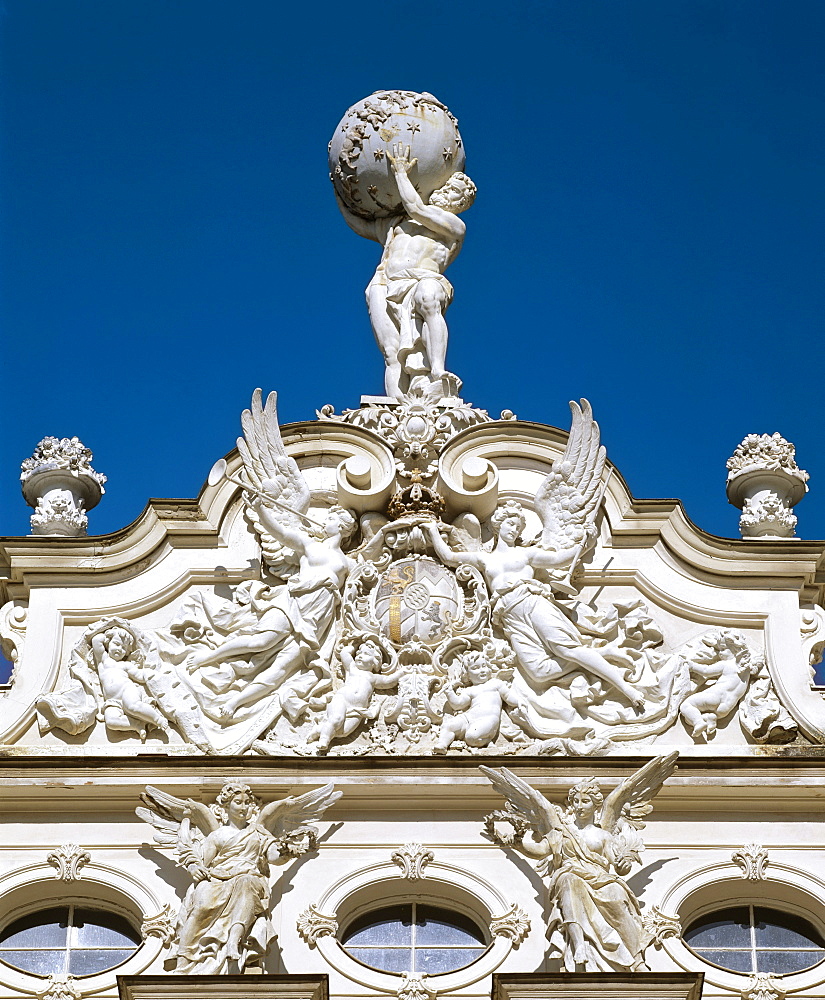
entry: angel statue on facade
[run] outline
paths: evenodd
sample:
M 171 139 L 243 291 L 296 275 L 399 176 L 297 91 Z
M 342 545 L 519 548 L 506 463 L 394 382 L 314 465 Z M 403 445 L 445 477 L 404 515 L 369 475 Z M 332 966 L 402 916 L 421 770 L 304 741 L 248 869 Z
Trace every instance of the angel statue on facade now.
M 550 909 L 546 935 L 569 972 L 637 971 L 644 966 L 644 953 L 652 937 L 644 925 L 639 901 L 623 878 L 640 858 L 644 845 L 638 832 L 652 809 L 651 801 L 675 769 L 678 752 L 655 758 L 617 786 L 607 797 L 593 778 L 578 782 L 569 791 L 566 808 L 557 807 L 509 769 L 480 768 L 507 802 L 506 809 L 489 814 L 484 824 L 489 837 L 502 846 L 516 849 L 539 862 L 538 872 L 546 878 Z
M 262 806 L 248 785 L 236 781 L 225 784 L 211 808 L 192 799 L 181 799 L 149 785 L 141 798 L 145 805 L 136 809 L 137 816 L 154 827 L 154 840 L 163 847 L 174 847 L 176 860 L 194 879 L 185 896 L 176 923 L 176 973 L 217 974 L 241 970 L 262 960 L 273 934 L 269 920 L 270 898 L 270 862 L 285 862 L 316 847 L 317 831 L 313 825 L 342 794 L 331 785 Z
M 490 521 L 497 540 L 492 550 L 458 551 L 447 546 L 435 521 L 426 525 L 435 553 L 447 566 L 470 565 L 482 571 L 492 596 L 493 620 L 504 631 L 515 653 L 521 670 L 533 691 L 542 691 L 574 673 L 583 671 L 604 682 L 639 712 L 644 708 L 644 697 L 624 676 L 635 668 L 634 660 L 618 649 L 607 656 L 586 644 L 580 631 L 556 599 L 555 590 L 570 595 L 574 590 L 570 580 L 580 561 L 596 540 L 595 518 L 604 492 L 602 482 L 606 456 L 590 404 L 583 399 L 580 406 L 571 401 L 572 425 L 565 453 L 557 460 L 535 496 L 535 508 L 542 521 L 542 534 L 533 545 L 520 541 L 527 522 L 521 504 L 511 499 L 497 508 Z
M 277 394 L 271 391 L 263 408 L 260 389 L 255 389 L 250 409 L 244 410 L 241 418 L 244 436 L 237 441 L 246 476 L 247 512 L 260 539 L 263 558 L 273 576 L 289 581 L 284 585 L 271 587 L 254 602 L 257 621 L 232 633 L 216 648 L 205 647 L 189 654 L 186 666 L 190 673 L 221 664 L 234 664 L 239 683 L 218 709 L 221 717 L 229 721 L 240 710 L 272 694 L 296 669 L 316 667 L 326 673 L 333 638 L 331 630 L 346 578 L 354 562 L 341 548 L 358 526 L 354 514 L 337 505 L 329 508 L 322 524 L 307 517 L 311 494 L 295 460 L 286 454 L 277 418 Z

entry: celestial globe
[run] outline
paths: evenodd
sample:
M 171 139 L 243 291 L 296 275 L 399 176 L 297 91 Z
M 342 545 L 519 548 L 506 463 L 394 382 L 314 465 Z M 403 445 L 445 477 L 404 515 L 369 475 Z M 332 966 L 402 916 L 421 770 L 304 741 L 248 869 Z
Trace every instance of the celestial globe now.
M 404 91 L 379 91 L 350 107 L 339 124 L 328 147 L 330 175 L 339 199 L 350 213 L 364 219 L 375 219 L 404 214 L 389 156 L 397 143 L 410 148 L 410 156 L 418 161 L 409 172 L 410 179 L 424 201 L 456 172 L 464 170 L 465 154 L 456 119 L 443 104 L 430 94 Z

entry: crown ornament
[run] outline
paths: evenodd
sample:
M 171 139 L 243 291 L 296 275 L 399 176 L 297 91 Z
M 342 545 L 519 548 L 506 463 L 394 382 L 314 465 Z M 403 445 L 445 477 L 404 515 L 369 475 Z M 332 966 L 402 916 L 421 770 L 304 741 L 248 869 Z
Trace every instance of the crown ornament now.
M 387 512 L 391 519 L 396 520 L 404 517 L 425 515 L 437 520 L 442 517 L 446 509 L 446 503 L 443 497 L 435 490 L 422 482 L 421 473 L 417 470 L 412 473 L 411 482 L 404 486 L 393 495 L 387 507 Z

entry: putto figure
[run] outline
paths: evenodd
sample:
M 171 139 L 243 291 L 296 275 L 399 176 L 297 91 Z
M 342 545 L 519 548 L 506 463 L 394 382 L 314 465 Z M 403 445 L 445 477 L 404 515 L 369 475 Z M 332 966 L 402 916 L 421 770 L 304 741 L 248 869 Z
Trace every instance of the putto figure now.
M 174 847 L 177 863 L 188 871 L 194 880 L 181 905 L 176 924 L 176 973 L 215 974 L 240 971 L 261 961 L 273 934 L 269 921 L 270 883 L 270 862 L 283 862 L 306 853 L 317 845 L 317 831 L 313 825 L 341 795 L 332 785 L 262 806 L 248 785 L 237 781 L 225 784 L 211 808 L 191 799 L 180 799 L 149 785 L 141 798 L 145 805 L 136 809 L 137 816 L 154 826 L 154 840 L 163 847 Z
M 446 753 L 456 738 L 461 740 L 471 747 L 485 747 L 495 740 L 499 733 L 503 709 L 507 706 L 517 709 L 522 707 L 522 701 L 513 691 L 511 682 L 513 674 L 511 666 L 496 670 L 496 666 L 484 652 L 470 651 L 457 657 L 457 675 L 445 687 L 446 701 L 453 713 L 444 716 L 434 753 Z
M 344 675 L 344 681 L 332 697 L 327 707 L 325 716 L 315 730 L 308 735 L 307 741 L 318 740 L 318 753 L 326 753 L 334 739 L 343 739 L 351 735 L 364 720 L 377 718 L 378 709 L 372 705 L 375 691 L 388 690 L 397 684 L 400 673 L 394 658 L 382 642 L 376 637 L 363 635 L 356 637 L 340 649 L 340 657 Z
M 36 703 L 42 731 L 58 728 L 77 736 L 100 720 L 110 730 L 120 732 L 136 732 L 143 741 L 151 729 L 166 733 L 169 729 L 169 723 L 158 707 L 158 695 L 162 696 L 161 685 L 156 671 L 157 657 L 149 636 L 121 618 L 104 618 L 88 627 L 71 654 L 68 683 L 60 690 L 41 696 Z
M 507 802 L 507 809 L 490 814 L 485 823 L 488 835 L 502 846 L 514 848 L 539 862 L 538 871 L 546 878 L 550 907 L 547 936 L 568 972 L 636 971 L 644 967 L 644 953 L 652 937 L 644 926 L 640 903 L 624 879 L 644 848 L 639 832 L 652 808 L 651 801 L 675 769 L 678 752 L 654 759 L 617 786 L 606 798 L 595 779 L 587 779 L 571 787 L 565 809 L 552 803 L 508 769 L 480 768 Z

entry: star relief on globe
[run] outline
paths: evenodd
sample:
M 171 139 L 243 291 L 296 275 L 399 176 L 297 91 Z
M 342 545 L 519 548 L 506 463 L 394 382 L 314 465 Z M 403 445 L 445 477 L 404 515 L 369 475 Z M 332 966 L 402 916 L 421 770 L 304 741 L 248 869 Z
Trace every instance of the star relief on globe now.
M 417 162 L 410 172 L 411 180 L 425 201 L 457 171 L 462 171 L 465 163 L 465 153 L 456 118 L 432 94 L 395 90 L 377 91 L 350 107 L 336 129 L 329 145 L 329 164 L 331 177 L 337 194 L 351 212 L 368 220 L 403 214 L 404 210 L 392 173 L 390 158 L 394 144 L 410 145 Z

